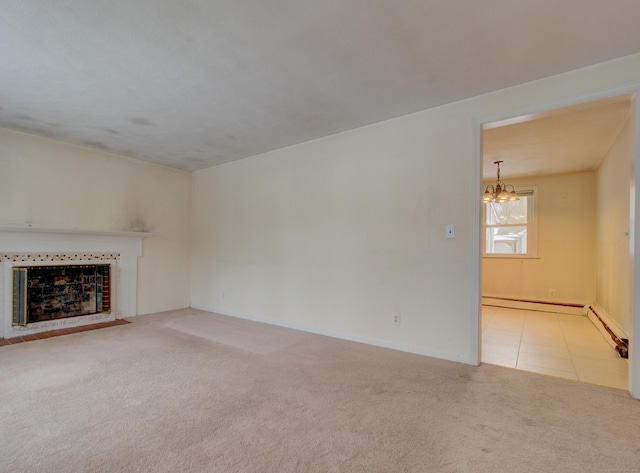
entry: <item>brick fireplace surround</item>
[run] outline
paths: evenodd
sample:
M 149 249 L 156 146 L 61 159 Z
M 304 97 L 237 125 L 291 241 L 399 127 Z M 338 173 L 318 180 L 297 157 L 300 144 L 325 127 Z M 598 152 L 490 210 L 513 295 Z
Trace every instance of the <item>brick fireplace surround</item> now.
M 0 345 L 75 332 L 124 322 L 119 319 L 136 316 L 137 272 L 137 260 L 142 254 L 142 240 L 152 234 L 140 232 L 119 232 L 53 229 L 19 226 L 0 226 L 0 339 L 5 339 Z M 65 318 L 43 322 L 30 323 L 25 327 L 12 325 L 13 305 L 13 282 L 12 269 L 16 267 L 71 264 L 93 264 L 97 262 L 110 264 L 112 276 L 111 309 L 108 313 L 95 314 Z

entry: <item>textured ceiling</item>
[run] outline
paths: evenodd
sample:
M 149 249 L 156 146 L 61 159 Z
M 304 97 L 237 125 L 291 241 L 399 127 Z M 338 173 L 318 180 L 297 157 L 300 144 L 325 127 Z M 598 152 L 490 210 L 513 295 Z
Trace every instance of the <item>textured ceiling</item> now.
M 599 166 L 630 117 L 631 109 L 631 96 L 619 96 L 549 111 L 531 116 L 507 120 L 503 123 L 490 124 L 483 131 L 483 179 L 496 180 L 496 160 L 505 161 L 501 166 L 501 176 L 505 178 L 595 170 Z
M 464 0 L 99 0 L 4 0 L 0 12 L 0 126 L 67 141 L 186 170 L 195 170 L 336 133 L 401 115 L 640 51 L 640 0 L 488 0 L 484 2 Z

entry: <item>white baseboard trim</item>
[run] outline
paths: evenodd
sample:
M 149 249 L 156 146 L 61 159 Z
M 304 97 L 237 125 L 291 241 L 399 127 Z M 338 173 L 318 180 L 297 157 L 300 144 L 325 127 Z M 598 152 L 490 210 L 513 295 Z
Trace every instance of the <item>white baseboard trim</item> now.
M 586 306 L 578 306 L 575 304 L 565 304 L 557 302 L 537 301 L 520 300 L 513 298 L 501 298 L 488 296 L 486 297 L 482 297 L 482 305 L 501 307 L 548 312 L 576 315 L 586 315 Z
M 619 326 L 606 312 L 605 310 L 595 304 L 591 304 L 588 309 L 587 314 L 589 318 L 602 334 L 606 341 L 615 349 L 617 345 L 610 334 L 603 325 L 603 323 L 620 339 L 624 339 L 629 340 L 629 337 Z
M 329 331 L 312 327 L 273 320 L 214 308 L 195 305 L 191 305 L 193 309 L 201 310 L 226 316 L 238 318 L 267 324 L 301 331 L 330 337 L 375 346 L 430 357 L 467 364 L 472 364 L 469 357 L 434 351 L 410 345 L 403 344 L 342 333 Z

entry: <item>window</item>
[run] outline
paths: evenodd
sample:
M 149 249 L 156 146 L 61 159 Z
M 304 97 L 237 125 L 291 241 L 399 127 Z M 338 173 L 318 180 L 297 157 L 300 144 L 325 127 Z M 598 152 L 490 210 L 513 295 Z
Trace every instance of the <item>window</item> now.
M 521 200 L 502 203 L 484 203 L 484 235 L 485 241 L 484 254 L 488 256 L 503 256 L 536 257 L 537 233 L 535 226 L 535 189 L 521 189 L 517 192 Z

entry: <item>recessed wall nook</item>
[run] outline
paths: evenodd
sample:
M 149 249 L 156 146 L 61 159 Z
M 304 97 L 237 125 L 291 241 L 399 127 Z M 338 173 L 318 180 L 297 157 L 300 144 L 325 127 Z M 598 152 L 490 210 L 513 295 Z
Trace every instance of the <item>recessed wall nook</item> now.
M 136 315 L 137 260 L 142 254 L 142 239 L 152 234 L 144 232 L 122 232 L 54 229 L 0 225 L 0 338 L 13 338 L 47 331 L 102 323 Z

